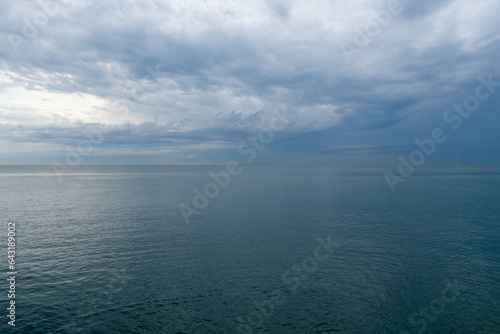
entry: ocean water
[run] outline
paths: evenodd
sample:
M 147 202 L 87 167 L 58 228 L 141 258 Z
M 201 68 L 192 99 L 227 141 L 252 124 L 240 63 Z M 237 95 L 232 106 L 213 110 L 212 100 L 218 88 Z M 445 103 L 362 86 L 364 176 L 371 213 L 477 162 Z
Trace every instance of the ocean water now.
M 81 166 L 59 179 L 48 166 L 1 166 L 0 174 L 1 239 L 3 243 L 2 275 L 7 278 L 7 221 L 16 221 L 16 328 L 7 325 L 8 283 L 5 279 L 0 300 L 3 311 L 0 333 L 372 333 L 500 333 L 500 169 L 423 169 L 391 193 L 380 169 L 280 167 L 245 167 L 239 175 L 231 176 L 228 184 L 199 209 L 193 207 L 194 188 L 202 191 L 211 180 L 209 173 L 225 169 L 218 166 Z M 182 202 L 193 208 L 187 224 L 178 207 Z

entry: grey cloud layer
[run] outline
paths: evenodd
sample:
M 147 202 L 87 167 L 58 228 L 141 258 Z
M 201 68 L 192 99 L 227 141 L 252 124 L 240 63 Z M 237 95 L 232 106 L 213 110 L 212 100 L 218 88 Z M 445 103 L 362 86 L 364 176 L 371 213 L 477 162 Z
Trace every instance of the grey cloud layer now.
M 23 37 L 23 28 L 41 8 L 36 2 L 0 2 L 4 11 L 0 25 L 0 69 L 9 79 L 8 83 L 43 92 L 85 94 L 98 97 L 108 104 L 79 122 L 107 124 L 106 147 L 153 150 L 157 147 L 187 147 L 197 142 L 233 145 L 264 126 L 276 105 L 293 106 L 294 120 L 286 134 L 269 149 L 285 155 L 294 152 L 322 155 L 356 154 L 362 146 L 375 155 L 412 144 L 410 136 L 425 135 L 442 112 L 474 85 L 477 76 L 487 74 L 497 65 L 500 48 L 497 24 L 500 2 L 486 0 L 475 3 L 467 1 L 401 1 L 402 11 L 348 64 L 339 48 L 340 43 L 353 43 L 358 28 L 387 6 L 388 1 L 314 2 L 302 0 L 253 2 L 232 0 L 208 2 L 158 1 L 81 1 L 66 4 L 47 0 L 46 4 L 59 4 L 60 12 L 49 19 L 32 39 Z M 26 126 L 28 111 L 19 110 L 17 118 L 3 108 L 0 112 L 3 141 L 68 144 L 72 134 L 85 124 L 63 121 L 56 125 L 37 120 Z M 114 113 L 114 103 L 130 99 L 131 117 L 125 120 Z M 12 41 L 24 38 L 17 52 Z M 213 157 L 223 154 L 214 146 Z M 160 123 L 150 123 L 156 116 Z M 490 100 L 489 109 L 497 106 Z M 482 132 L 478 123 L 476 133 Z

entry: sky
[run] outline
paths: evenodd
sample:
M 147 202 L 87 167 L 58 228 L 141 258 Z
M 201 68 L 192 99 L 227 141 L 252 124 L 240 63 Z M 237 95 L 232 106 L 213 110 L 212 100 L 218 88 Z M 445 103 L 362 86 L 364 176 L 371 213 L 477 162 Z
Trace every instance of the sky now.
M 432 138 L 433 129 L 442 129 L 447 140 L 435 144 L 435 152 L 426 155 L 425 166 L 500 166 L 500 58 L 499 1 L 491 0 L 352 0 L 264 0 L 130 1 L 62 0 L 15 1 L 0 0 L 0 164 L 35 164 L 68 163 L 72 154 L 78 164 L 224 164 L 233 159 L 258 165 L 397 166 L 400 156 L 408 158 L 417 147 L 415 141 Z M 465 104 L 473 111 L 461 114 L 453 107 Z M 252 146 L 256 154 L 249 159 Z

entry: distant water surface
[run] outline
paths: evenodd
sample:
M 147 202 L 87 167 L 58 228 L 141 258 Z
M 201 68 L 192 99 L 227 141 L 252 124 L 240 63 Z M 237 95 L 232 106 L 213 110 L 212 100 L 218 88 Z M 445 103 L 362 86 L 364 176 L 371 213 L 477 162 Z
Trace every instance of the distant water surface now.
M 491 168 L 422 169 L 391 193 L 380 169 L 309 167 L 244 167 L 240 175 L 231 177 L 230 183 L 186 224 L 179 210 L 180 202 L 192 206 L 194 188 L 201 190 L 211 181 L 209 173 L 223 170 L 221 166 L 81 166 L 58 178 L 50 166 L 0 166 L 2 237 L 6 246 L 8 220 L 17 222 L 17 320 L 15 329 L 8 328 L 6 288 L 1 297 L 4 313 L 0 332 L 41 333 L 239 333 L 284 333 L 500 333 L 500 170 Z M 335 245 L 327 260 L 313 262 L 319 239 L 331 241 Z M 268 304 L 274 293 L 281 293 L 280 303 Z M 7 255 L 5 250 L 1 268 L 7 277 Z M 264 306 L 264 311 L 256 314 L 256 305 Z

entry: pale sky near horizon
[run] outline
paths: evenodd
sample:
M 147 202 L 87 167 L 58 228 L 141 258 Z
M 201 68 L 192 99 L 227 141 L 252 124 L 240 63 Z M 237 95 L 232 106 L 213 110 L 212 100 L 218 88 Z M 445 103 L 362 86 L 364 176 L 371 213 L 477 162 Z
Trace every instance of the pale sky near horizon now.
M 429 138 L 434 128 L 442 128 L 448 137 L 426 161 L 426 165 L 500 166 L 500 86 L 485 87 L 478 108 L 455 129 L 443 117 L 449 109 L 475 95 L 481 77 L 500 83 L 500 31 L 498 21 L 500 2 L 491 0 L 472 1 L 460 0 L 433 1 L 429 0 L 315 1 L 297 0 L 129 1 L 1 1 L 0 26 L 0 164 L 49 164 L 54 161 L 64 161 L 67 147 L 74 148 L 85 139 L 84 131 L 99 127 L 103 134 L 103 142 L 93 146 L 93 153 L 82 158 L 85 164 L 221 164 L 240 156 L 238 145 L 268 127 L 277 110 L 287 111 L 291 119 L 283 131 L 277 132 L 252 163 L 259 164 L 354 165 L 397 165 L 399 155 L 408 156 L 416 147 L 414 140 Z

